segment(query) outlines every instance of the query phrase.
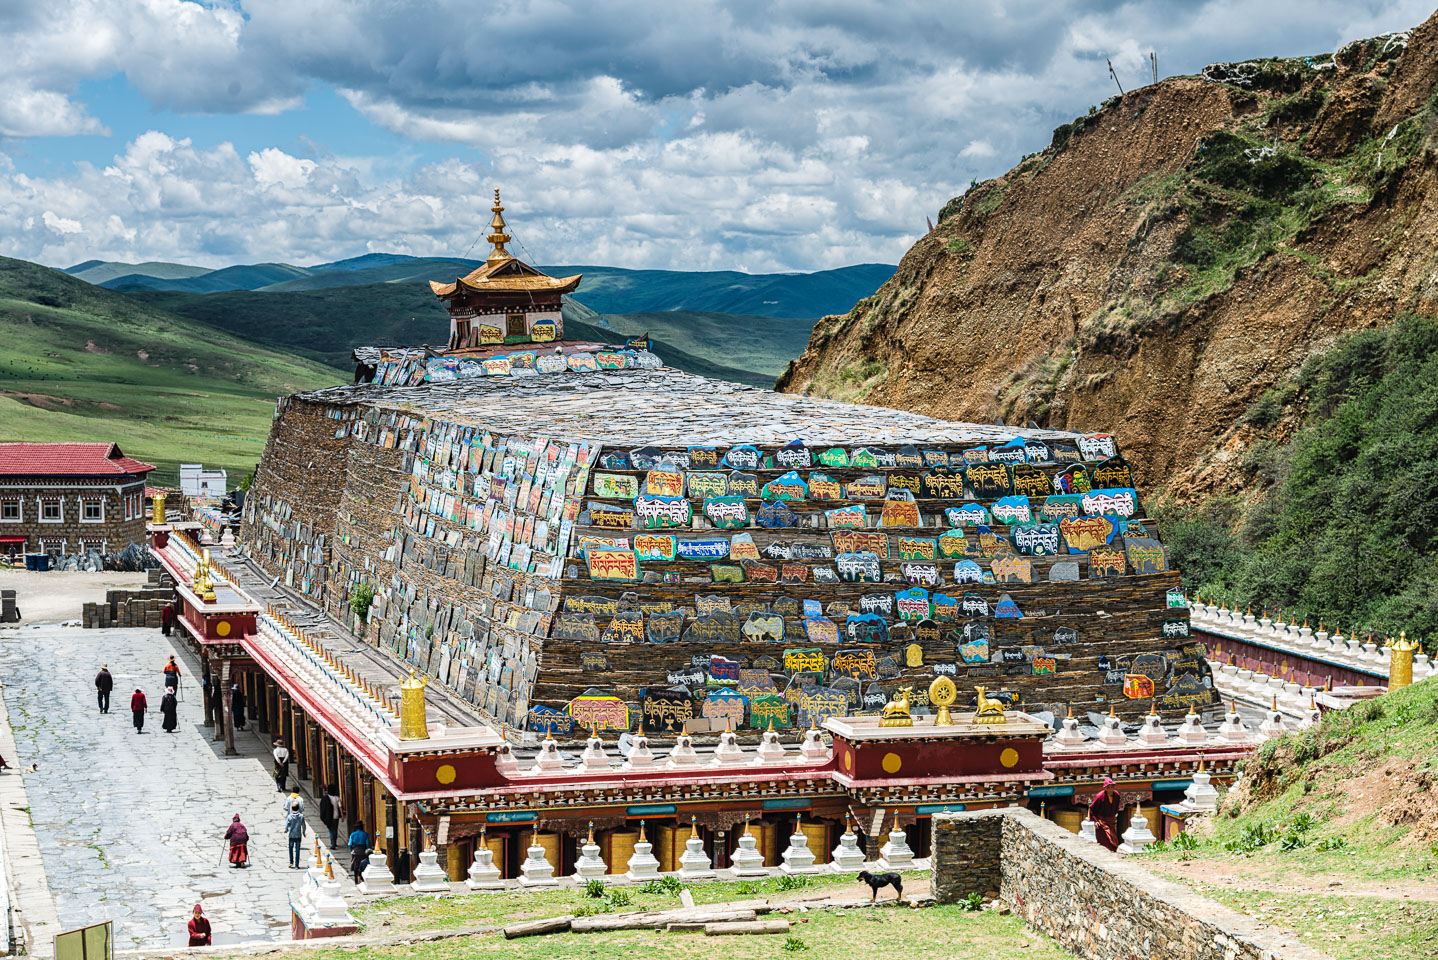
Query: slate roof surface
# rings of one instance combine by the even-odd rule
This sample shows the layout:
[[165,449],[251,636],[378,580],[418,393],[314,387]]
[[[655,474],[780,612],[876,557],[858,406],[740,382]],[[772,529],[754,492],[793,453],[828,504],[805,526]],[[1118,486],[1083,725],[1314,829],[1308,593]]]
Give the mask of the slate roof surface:
[[118,476],[144,474],[156,469],[152,465],[127,457],[115,443],[44,443],[10,442],[0,444],[0,476],[23,476],[50,475],[77,476]]
[[1076,435],[1070,432],[946,421],[897,410],[781,393],[665,368],[486,377],[408,386],[356,385],[340,386],[298,395],[302,400],[400,410],[494,430],[557,439],[588,439],[610,444],[732,444],[779,445],[798,439],[808,444],[899,443],[983,443],[1021,437],[1068,440]]

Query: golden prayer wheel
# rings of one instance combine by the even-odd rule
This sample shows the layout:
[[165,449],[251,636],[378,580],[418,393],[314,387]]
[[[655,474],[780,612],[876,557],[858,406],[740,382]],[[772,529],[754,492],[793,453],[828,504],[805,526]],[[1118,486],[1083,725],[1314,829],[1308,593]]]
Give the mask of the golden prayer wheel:
[[404,741],[428,739],[425,696],[424,689],[428,682],[427,678],[418,678],[412,668],[408,677],[401,682],[400,727],[399,738]]
[[684,849],[684,844],[689,832],[687,827],[681,832],[679,827],[672,825],[658,825],[650,828],[650,835],[654,845],[653,855],[659,860],[661,872],[673,872],[679,869],[679,858]]
[[167,522],[165,506],[166,494],[157,492],[153,495],[152,522],[157,525],[161,525]]
[[1081,810],[1068,810],[1063,809],[1054,811],[1053,818],[1055,823],[1072,833],[1076,834],[1080,832],[1081,824],[1087,814]]
[[1387,690],[1391,691],[1411,685],[1414,655],[1418,648],[1418,644],[1407,641],[1405,632],[1401,632],[1399,640],[1390,646],[1390,660]]
[[634,830],[616,830],[609,833],[603,848],[609,874],[621,874],[626,873],[638,839],[638,832]]
[[507,877],[506,836],[500,835],[485,835],[484,840],[484,846],[490,850],[493,855],[492,862],[495,867],[500,870],[502,879]]
[[825,864],[829,862],[830,852],[828,842],[828,824],[815,822],[802,822],[799,829],[807,839],[809,851],[814,855],[816,864]]
[[762,821],[751,821],[751,829],[757,840],[756,849],[763,855],[765,866],[777,866],[782,863],[778,840],[778,829],[776,824]]

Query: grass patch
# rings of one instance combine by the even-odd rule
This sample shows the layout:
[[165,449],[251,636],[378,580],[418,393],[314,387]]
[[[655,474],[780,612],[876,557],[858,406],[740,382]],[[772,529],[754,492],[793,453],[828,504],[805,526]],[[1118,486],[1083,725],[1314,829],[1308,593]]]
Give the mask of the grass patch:
[[1370,960],[1379,956],[1388,960],[1429,960],[1438,954],[1438,903],[1315,894],[1293,894],[1235,889],[1227,885],[1199,884],[1198,889],[1207,896],[1262,921],[1280,925],[1294,932],[1303,943],[1341,960]]

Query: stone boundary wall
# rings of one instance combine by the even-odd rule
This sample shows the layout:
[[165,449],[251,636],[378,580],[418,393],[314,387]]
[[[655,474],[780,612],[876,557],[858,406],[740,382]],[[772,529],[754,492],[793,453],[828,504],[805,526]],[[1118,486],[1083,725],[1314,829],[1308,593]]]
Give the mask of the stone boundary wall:
[[1300,944],[1290,934],[1254,920],[1147,871],[1142,866],[1020,808],[934,815],[933,819],[933,892],[940,903],[960,902],[972,892],[997,896],[1032,926],[1086,960],[1329,960],[1330,956]]

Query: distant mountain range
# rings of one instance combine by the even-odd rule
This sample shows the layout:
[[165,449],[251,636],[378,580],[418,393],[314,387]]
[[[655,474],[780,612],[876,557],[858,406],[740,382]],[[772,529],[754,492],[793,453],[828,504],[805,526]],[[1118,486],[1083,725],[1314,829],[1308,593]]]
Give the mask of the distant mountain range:
[[[814,273],[748,274],[731,271],[632,270],[590,265],[544,266],[542,270],[561,277],[581,272],[585,276],[577,299],[600,314],[683,310],[809,320],[847,311],[895,274],[894,265],[862,264]],[[377,253],[307,267],[273,262],[209,269],[182,264],[157,262],[134,264],[92,260],[67,268],[64,272],[109,289],[128,291],[143,289],[190,293],[216,293],[236,291],[286,293],[385,283],[423,285],[426,280],[449,281],[474,269],[481,261],[457,258],[419,258],[396,254]]]

